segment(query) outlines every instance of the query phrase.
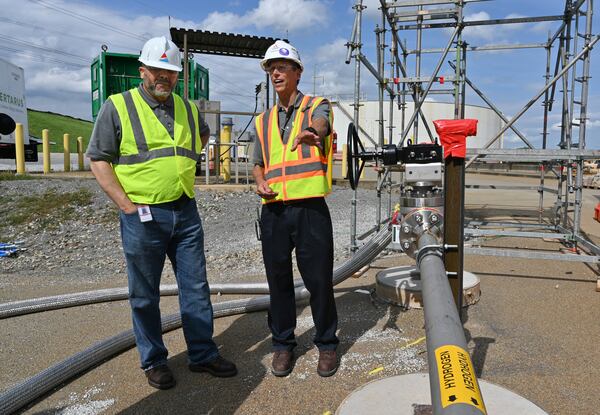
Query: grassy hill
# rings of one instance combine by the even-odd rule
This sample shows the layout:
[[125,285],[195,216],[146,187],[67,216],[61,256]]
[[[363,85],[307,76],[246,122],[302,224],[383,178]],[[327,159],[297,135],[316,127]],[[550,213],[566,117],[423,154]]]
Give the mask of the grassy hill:
[[[77,153],[77,148],[76,141],[79,136],[83,137],[84,152],[87,146],[93,127],[92,122],[59,114],[28,109],[29,135],[42,138],[42,129],[49,129],[50,141],[56,143],[51,146],[51,152],[63,152],[63,134],[68,133],[70,136],[70,153]],[[41,151],[42,147],[37,147]]]

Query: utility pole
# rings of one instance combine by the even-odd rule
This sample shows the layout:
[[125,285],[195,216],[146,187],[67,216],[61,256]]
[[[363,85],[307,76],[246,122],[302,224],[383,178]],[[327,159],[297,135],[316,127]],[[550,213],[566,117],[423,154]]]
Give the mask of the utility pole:
[[313,76],[313,96],[316,96],[316,80],[319,78],[323,79],[322,80],[322,86],[324,83],[324,76],[317,76],[317,66],[315,63],[314,67]]

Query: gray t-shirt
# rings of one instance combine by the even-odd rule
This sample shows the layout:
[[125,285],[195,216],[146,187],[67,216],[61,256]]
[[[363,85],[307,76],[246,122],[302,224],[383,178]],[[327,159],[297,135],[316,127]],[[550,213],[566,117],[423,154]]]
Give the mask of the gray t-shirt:
[[[87,157],[94,161],[106,161],[111,163],[118,158],[122,133],[120,120],[116,109],[111,99],[107,100],[101,108],[95,123],[94,127],[86,153]],[[139,91],[144,100],[150,107],[157,118],[166,129],[172,139],[174,135],[174,103],[172,95],[163,103],[160,102],[146,92],[140,84]],[[199,115],[200,135],[203,136],[209,133],[209,128],[203,118]]]
[[[293,121],[304,96],[304,94],[298,91],[293,107],[293,111],[289,115],[283,107],[278,106],[278,122],[281,133],[283,132],[282,137],[283,143],[287,145],[293,126]],[[255,124],[253,124],[254,142],[254,148],[252,158],[253,164],[257,164],[264,167],[264,162],[262,152],[262,146],[258,137]],[[314,109],[312,116],[312,122],[318,118],[324,118],[328,121],[329,120],[330,108],[328,100],[324,100]],[[328,126],[329,131],[332,126]]]

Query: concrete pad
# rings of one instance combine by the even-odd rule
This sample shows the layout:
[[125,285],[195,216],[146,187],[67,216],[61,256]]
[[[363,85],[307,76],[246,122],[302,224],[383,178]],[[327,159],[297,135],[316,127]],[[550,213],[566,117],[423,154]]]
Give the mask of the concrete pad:
[[[423,301],[421,292],[422,288],[420,273],[415,266],[410,265],[406,266],[392,267],[378,272],[376,276],[376,292],[378,297],[383,300],[403,307],[407,309],[416,308],[423,308]],[[479,299],[481,294],[480,287],[480,279],[474,274],[467,271],[463,271],[463,306],[474,305]]]
[[[429,377],[426,373],[401,375],[373,381],[359,388],[344,400],[337,410],[335,415],[361,415],[370,413],[380,415],[422,415],[431,414],[431,401]],[[503,415],[508,414],[531,415],[546,415],[547,413],[536,405],[517,394],[495,384],[480,380],[479,384],[488,415]]]

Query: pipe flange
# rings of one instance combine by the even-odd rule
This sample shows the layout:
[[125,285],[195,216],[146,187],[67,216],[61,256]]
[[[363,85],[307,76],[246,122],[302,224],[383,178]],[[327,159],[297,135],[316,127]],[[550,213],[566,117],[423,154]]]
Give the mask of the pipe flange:
[[420,236],[425,232],[427,232],[434,236],[441,245],[443,238],[443,215],[438,209],[432,208],[417,208],[410,211],[408,214],[404,215],[400,224],[400,244],[402,251],[412,258],[416,258],[418,249],[417,242]]

